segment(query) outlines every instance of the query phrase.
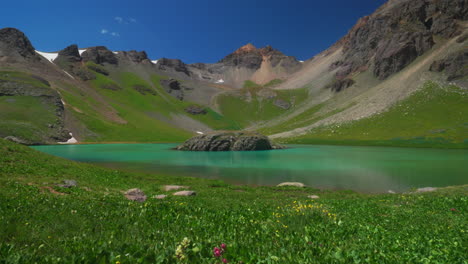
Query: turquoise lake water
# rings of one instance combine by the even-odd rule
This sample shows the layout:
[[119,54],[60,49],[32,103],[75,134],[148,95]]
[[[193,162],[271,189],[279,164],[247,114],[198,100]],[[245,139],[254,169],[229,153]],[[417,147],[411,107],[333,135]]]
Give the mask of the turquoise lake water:
[[109,167],[133,171],[218,179],[237,184],[264,185],[274,185],[286,181],[297,181],[316,188],[331,189],[348,189],[366,192],[386,192],[390,190],[397,192],[407,191],[412,188],[427,187],[440,187],[454,185],[468,184],[468,150],[423,149],[376,147],[291,145],[289,149],[281,150],[244,152],[186,152],[172,150],[177,144],[98,144],[94,145],[68,145],[36,146],[32,148],[51,154],[73,160],[97,164]]

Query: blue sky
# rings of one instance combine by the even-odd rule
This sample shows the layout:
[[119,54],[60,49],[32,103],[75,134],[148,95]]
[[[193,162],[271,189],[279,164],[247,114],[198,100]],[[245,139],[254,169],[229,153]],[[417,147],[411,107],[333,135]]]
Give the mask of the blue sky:
[[180,59],[188,63],[202,62],[211,63],[219,60],[239,47],[249,42],[258,47],[269,45],[301,60],[309,59],[338,40],[354,25],[358,18],[370,14],[383,4],[385,0],[252,0],[135,0],[127,1],[107,0],[99,1],[18,0],[14,1],[3,1],[0,19],[0,27],[15,27],[26,33],[36,49],[43,51],[56,51],[74,43],[82,47],[103,45],[112,50],[145,50],[152,60],[163,57]]

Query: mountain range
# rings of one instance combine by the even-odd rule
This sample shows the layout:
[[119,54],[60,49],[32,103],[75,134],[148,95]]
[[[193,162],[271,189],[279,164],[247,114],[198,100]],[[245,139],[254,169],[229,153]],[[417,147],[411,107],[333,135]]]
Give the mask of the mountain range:
[[171,142],[183,140],[196,133],[205,133],[212,130],[253,130],[262,132],[280,141],[292,143],[335,143],[405,145],[468,146],[468,44],[468,0],[390,0],[372,14],[360,19],[346,35],[328,49],[304,62],[268,46],[260,48],[247,44],[213,64],[201,63],[187,64],[178,59],[161,58],[156,60],[149,59],[145,51],[113,51],[103,46],[89,47],[69,46],[58,52],[38,52],[29,40],[19,29],[11,28],[0,29],[0,137],[25,144],[44,144],[84,142]]

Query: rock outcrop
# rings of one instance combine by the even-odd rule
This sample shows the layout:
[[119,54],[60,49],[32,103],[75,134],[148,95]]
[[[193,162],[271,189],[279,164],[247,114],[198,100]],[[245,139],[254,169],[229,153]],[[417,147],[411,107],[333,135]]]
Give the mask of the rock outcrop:
[[178,59],[174,59],[162,58],[160,59],[159,59],[156,65],[156,68],[163,71],[170,73],[182,73],[187,76],[190,76],[190,73],[187,67],[187,65],[180,60]]
[[125,59],[130,61],[134,63],[141,63],[150,65],[152,63],[151,62],[148,58],[147,53],[144,51],[140,51],[140,52],[133,50],[129,51],[120,51],[118,52],[118,56],[122,56]]
[[178,80],[172,79],[167,79],[169,80],[164,79],[159,82],[166,91],[168,93],[176,98],[180,100],[183,100],[184,98],[184,93],[183,89],[181,85]]
[[97,64],[102,64],[106,63],[116,65],[118,64],[118,60],[115,54],[114,53],[103,46],[95,46],[97,47],[92,47],[88,48],[83,52],[81,56],[84,62],[85,61],[91,61]]
[[76,44],[73,44],[60,51],[59,52],[57,57],[54,62],[61,61],[69,62],[73,63],[76,62],[80,62],[82,59],[79,52],[78,47]]
[[343,38],[332,48],[343,47],[343,59],[333,64],[331,69],[337,69],[337,78],[347,77],[352,73],[367,69],[374,63],[374,75],[380,79],[385,79],[402,69],[434,46],[433,35],[448,38],[454,37],[461,33],[458,20],[468,20],[468,4],[466,0],[390,0],[373,14],[360,19],[344,38]]
[[331,90],[335,92],[339,92],[353,85],[355,82],[353,79],[349,78],[346,78],[342,79],[338,79],[334,81],[333,82],[330,86]]
[[282,147],[271,142],[268,137],[254,132],[215,132],[208,134],[195,136],[176,148],[177,150],[194,151],[244,151],[265,150],[278,149]]
[[183,110],[186,112],[193,115],[203,115],[207,114],[207,110],[204,108],[199,106],[193,105],[187,107]]
[[245,68],[257,70],[259,69],[264,61],[268,61],[271,65],[271,67],[281,66],[285,71],[291,73],[296,71],[300,69],[302,65],[300,62],[293,57],[284,55],[283,53],[278,50],[274,49],[270,46],[258,49],[250,43],[230,54],[218,62],[226,66],[232,66],[241,68]]
[[375,60],[374,75],[382,80],[385,79],[391,75],[398,72],[412,62],[419,56],[431,48],[435,44],[433,40],[432,35],[428,30],[424,32],[419,32],[413,33],[407,32],[394,34],[391,40],[380,43],[377,49]]
[[463,50],[458,52],[451,54],[444,59],[435,61],[430,65],[430,71],[437,72],[441,72],[445,70],[447,77],[447,81],[451,81],[463,78],[468,76],[468,50]]
[[14,28],[4,28],[0,30],[0,62],[5,61],[14,61],[27,59],[31,59],[38,60],[40,59],[36,53],[34,48],[29,40],[24,33]]

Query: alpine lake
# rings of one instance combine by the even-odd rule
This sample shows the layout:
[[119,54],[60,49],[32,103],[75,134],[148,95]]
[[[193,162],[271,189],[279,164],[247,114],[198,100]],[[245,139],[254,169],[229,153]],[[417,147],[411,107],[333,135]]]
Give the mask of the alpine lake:
[[169,175],[198,177],[223,180],[230,183],[253,185],[276,185],[282,182],[301,182],[314,188],[335,190],[341,189],[372,193],[404,192],[423,187],[440,187],[468,184],[468,150],[450,149],[433,149],[349,146],[299,145],[288,145],[288,149],[264,151],[206,152],[177,151],[172,149],[178,145],[173,144],[83,144],[81,145],[59,145],[33,146],[34,149],[71,160],[90,163],[120,170]]

